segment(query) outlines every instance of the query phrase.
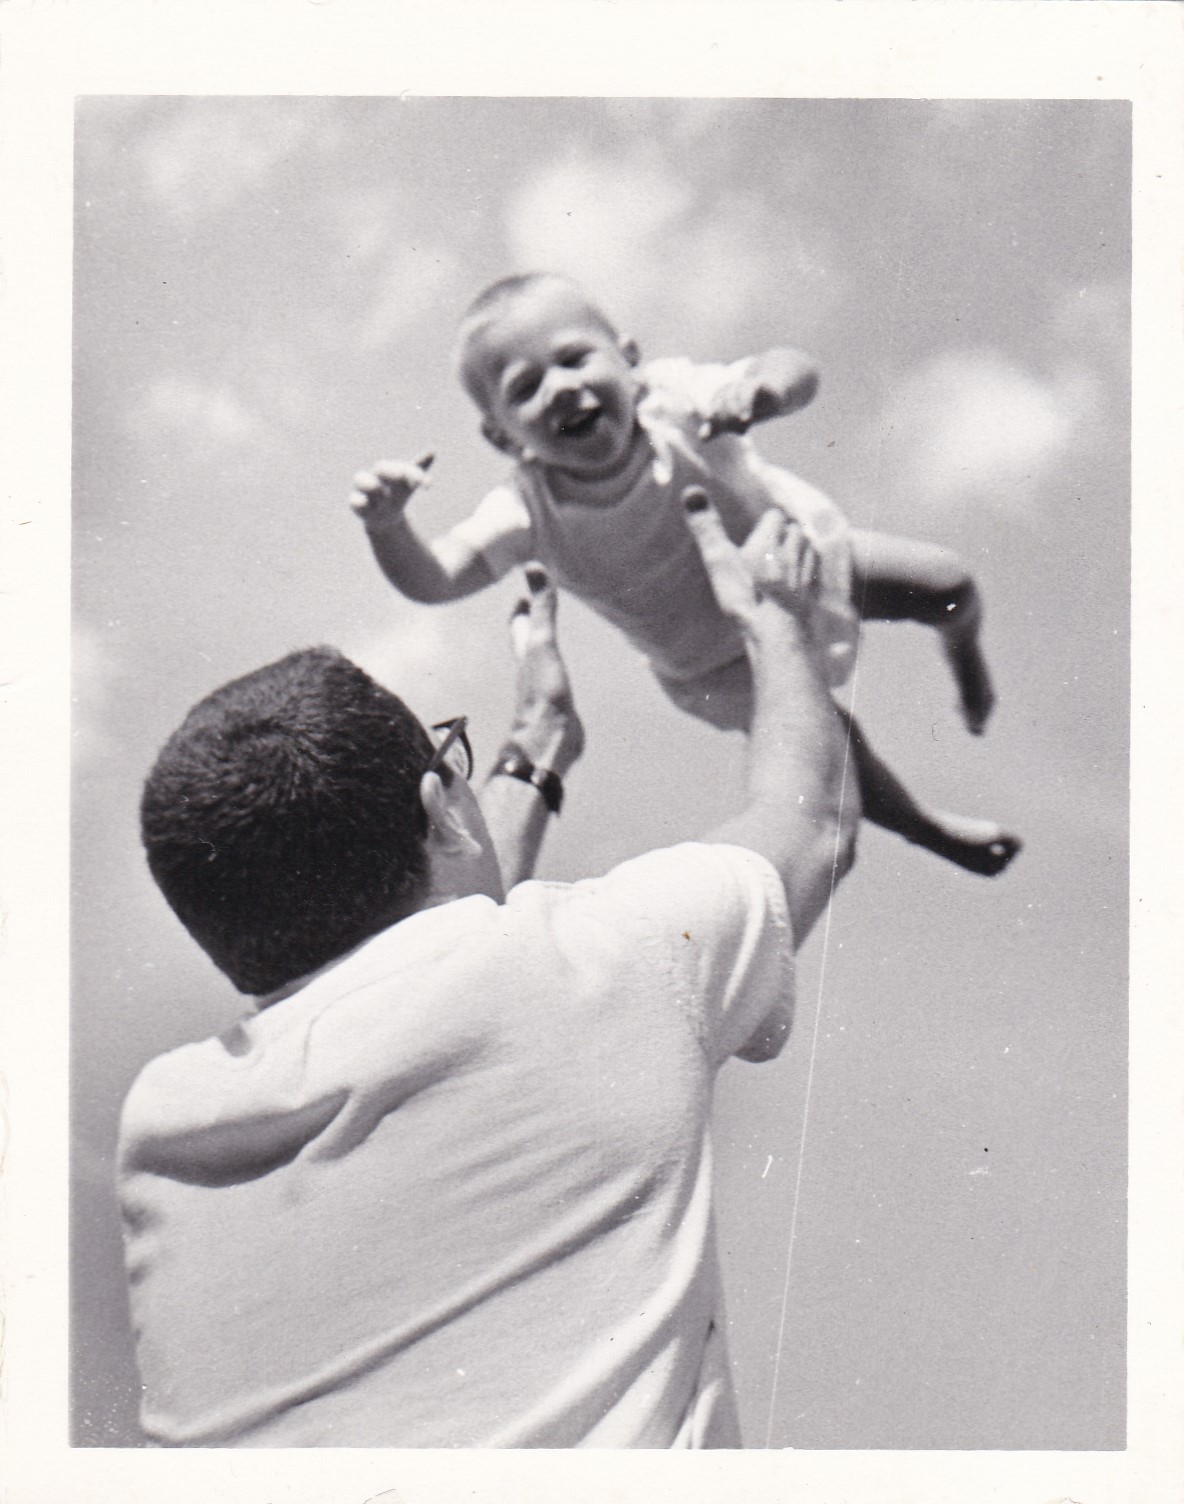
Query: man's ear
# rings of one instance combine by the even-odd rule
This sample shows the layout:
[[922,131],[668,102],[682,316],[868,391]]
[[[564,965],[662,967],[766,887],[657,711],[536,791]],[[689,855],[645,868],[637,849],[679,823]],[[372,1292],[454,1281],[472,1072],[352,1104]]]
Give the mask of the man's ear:
[[641,357],[640,349],[636,341],[631,337],[623,337],[617,342],[621,353],[629,366],[635,367],[639,364]]
[[428,821],[427,847],[443,854],[474,856],[480,854],[483,848],[469,830],[456,803],[451,799],[440,775],[433,771],[424,774],[420,783],[420,799]]
[[500,451],[512,457],[518,457],[518,451],[512,440],[488,418],[483,418],[480,427],[482,435],[491,445]]

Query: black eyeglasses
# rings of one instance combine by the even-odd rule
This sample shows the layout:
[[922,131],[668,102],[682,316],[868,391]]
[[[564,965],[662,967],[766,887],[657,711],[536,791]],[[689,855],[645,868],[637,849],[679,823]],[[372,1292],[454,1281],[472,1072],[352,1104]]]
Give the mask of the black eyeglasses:
[[424,773],[441,770],[445,766],[466,780],[470,780],[473,774],[474,764],[473,752],[466,731],[468,717],[463,715],[432,725],[429,733],[438,745]]

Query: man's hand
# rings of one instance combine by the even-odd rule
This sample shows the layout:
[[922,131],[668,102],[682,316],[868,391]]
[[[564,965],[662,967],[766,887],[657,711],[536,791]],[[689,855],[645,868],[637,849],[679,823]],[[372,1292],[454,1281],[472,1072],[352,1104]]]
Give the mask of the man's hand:
[[755,423],[795,412],[809,403],[817,391],[819,379],[815,364],[799,351],[778,347],[740,362],[738,373],[717,395],[711,412],[704,415],[699,431],[700,440],[708,440],[722,433],[744,434]]
[[776,507],[764,512],[741,549],[732,544],[705,491],[698,487],[688,487],[682,494],[687,520],[701,554],[720,608],[749,631],[755,627],[762,599],[770,601],[807,623],[820,587],[820,567],[817,554],[800,527]]
[[749,737],[748,797],[744,809],[717,829],[709,839],[744,846],[767,858],[780,876],[785,892],[795,947],[800,945],[830,898],[836,881],[852,864],[860,804],[857,789],[846,782],[846,731],[827,689],[823,656],[813,631],[819,572],[815,553],[796,524],[774,509],[762,516],[741,550],[733,546],[705,492],[693,487],[682,493],[688,521],[721,609],[741,624],[752,674],[753,705]]
[[435,456],[429,451],[414,462],[384,461],[375,464],[371,470],[358,472],[353,479],[354,488],[349,497],[350,506],[368,528],[382,528],[402,520],[407,503],[416,490],[428,483],[428,473]]
[[[559,652],[555,631],[556,593],[540,566],[527,566],[529,597],[519,601],[510,620],[511,642],[517,666],[515,716],[509,742],[536,766],[564,777],[584,749],[584,731],[574,704],[566,669]],[[491,776],[481,790],[480,801],[507,891],[532,875],[552,807],[539,787],[508,776]]]
[[556,634],[557,593],[543,569],[535,563],[525,568],[529,597],[518,601],[511,618],[511,642],[517,665],[516,706],[511,737],[536,764],[564,776],[583,752],[585,740],[584,728],[575,707],[566,667],[560,654]]

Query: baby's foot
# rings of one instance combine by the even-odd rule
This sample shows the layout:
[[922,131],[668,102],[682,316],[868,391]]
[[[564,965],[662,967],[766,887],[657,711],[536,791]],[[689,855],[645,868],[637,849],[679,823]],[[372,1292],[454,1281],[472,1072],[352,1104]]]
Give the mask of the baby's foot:
[[969,871],[986,876],[994,876],[1003,872],[1022,848],[1022,842],[991,821],[944,813],[936,813],[931,816],[933,837],[922,842],[932,851]]
[[982,735],[995,703],[995,695],[987,666],[976,637],[959,639],[947,637],[942,644],[960,694],[960,710],[968,730],[975,735]]

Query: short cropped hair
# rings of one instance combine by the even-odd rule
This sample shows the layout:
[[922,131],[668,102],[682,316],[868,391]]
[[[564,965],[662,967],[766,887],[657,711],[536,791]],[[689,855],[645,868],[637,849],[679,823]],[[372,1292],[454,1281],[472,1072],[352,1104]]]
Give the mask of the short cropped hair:
[[483,395],[466,373],[465,358],[468,342],[475,330],[495,320],[503,308],[535,289],[554,283],[569,290],[584,302],[589,313],[612,339],[618,339],[617,330],[593,301],[571,280],[559,273],[532,271],[504,276],[486,287],[468,306],[460,320],[457,357],[459,374],[470,395],[481,405]]
[[221,687],[196,706],[164,746],[144,785],[140,827],[150,870],[168,903],[193,937],[242,993],[267,994],[336,958],[412,910],[426,876],[426,822],[418,786],[434,750],[427,731],[402,702],[334,649],[302,650]]

